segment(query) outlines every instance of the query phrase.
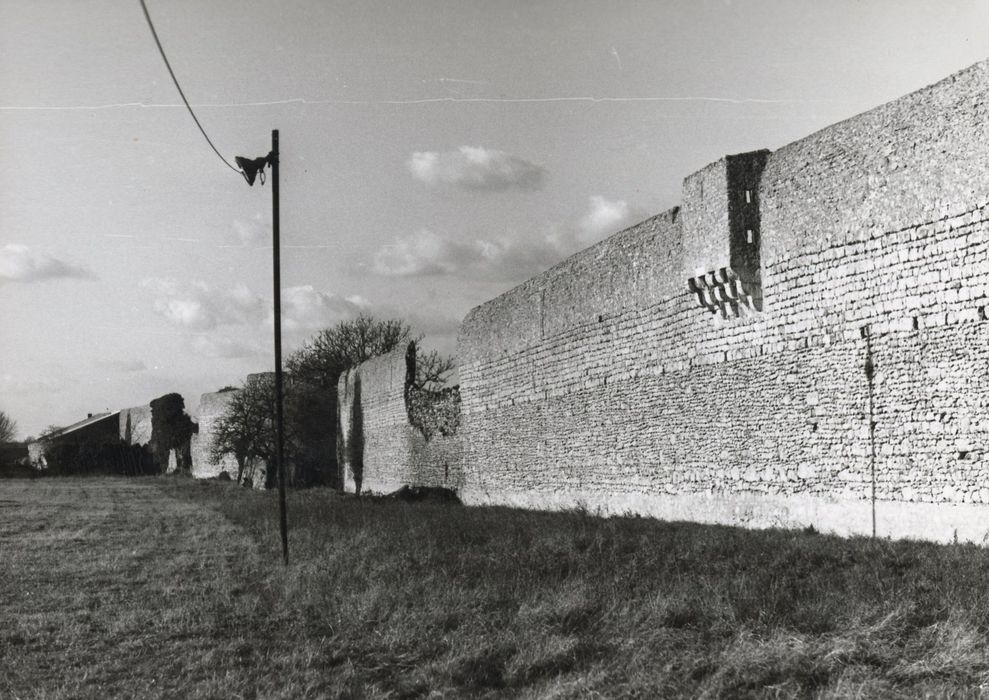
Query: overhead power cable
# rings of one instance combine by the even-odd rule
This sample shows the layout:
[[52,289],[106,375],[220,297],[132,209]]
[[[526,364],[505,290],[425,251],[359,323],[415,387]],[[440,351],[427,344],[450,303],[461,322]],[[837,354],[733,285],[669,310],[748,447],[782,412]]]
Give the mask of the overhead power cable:
[[140,0],[141,5],[146,19],[161,56],[172,79],[175,86],[192,118],[209,145],[219,158],[232,170],[240,175],[245,175],[242,171],[227,161],[214,145],[196,116],[179,83],[165,53],[150,16],[144,0]]

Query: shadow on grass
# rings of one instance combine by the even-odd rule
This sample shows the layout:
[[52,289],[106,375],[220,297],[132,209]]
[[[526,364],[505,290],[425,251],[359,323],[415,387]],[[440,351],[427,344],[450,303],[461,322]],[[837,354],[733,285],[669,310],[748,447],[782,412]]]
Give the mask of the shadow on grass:
[[[836,694],[945,694],[989,683],[989,656],[985,650],[989,605],[989,553],[977,547],[836,537],[801,531],[758,531],[629,517],[602,519],[583,513],[545,513],[499,508],[470,508],[444,502],[346,498],[323,490],[289,494],[292,566],[277,575],[269,614],[287,622],[298,641],[331,639],[336,660],[346,659],[353,687],[371,695],[476,694],[722,696]],[[217,508],[255,538],[274,571],[278,570],[277,506],[273,495],[203,484],[165,484],[167,492]]]

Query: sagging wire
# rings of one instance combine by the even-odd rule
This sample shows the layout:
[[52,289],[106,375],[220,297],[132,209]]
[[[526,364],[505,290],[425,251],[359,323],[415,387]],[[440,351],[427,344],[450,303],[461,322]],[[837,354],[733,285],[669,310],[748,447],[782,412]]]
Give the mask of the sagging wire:
[[139,0],[147,22],[157,47],[175,86],[185,105],[196,125],[211,148],[226,166],[246,179],[248,179],[246,173],[232,165],[219,151],[213,143],[204,129],[194,112],[182,89],[168,60],[158,36],[144,0]]

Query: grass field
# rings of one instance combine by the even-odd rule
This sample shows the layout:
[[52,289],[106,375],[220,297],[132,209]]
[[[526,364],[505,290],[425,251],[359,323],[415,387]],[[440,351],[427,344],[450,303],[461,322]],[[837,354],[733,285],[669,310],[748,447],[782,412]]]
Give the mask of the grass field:
[[976,695],[989,684],[989,552],[975,547],[840,539],[804,532],[751,531],[631,518],[600,519],[581,513],[553,514],[363,500],[314,491],[289,494],[292,566],[281,567],[275,495],[185,479],[92,479],[0,480],[0,697],[365,697],[478,696],[533,697],[876,697]]

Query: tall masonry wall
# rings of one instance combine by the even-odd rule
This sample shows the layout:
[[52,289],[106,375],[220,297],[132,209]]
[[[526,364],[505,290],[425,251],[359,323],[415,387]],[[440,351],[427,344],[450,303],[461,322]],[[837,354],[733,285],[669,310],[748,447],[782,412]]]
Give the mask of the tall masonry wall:
[[[344,373],[338,382],[338,459],[343,469],[345,491],[388,493],[407,485],[450,488],[459,491],[461,484],[462,443],[455,425],[438,426],[429,416],[425,417],[426,426],[413,426],[413,419],[420,423],[414,408],[410,414],[410,394],[417,391],[409,385],[414,372],[414,345],[409,349],[401,348],[367,361]],[[459,411],[459,393],[448,392],[430,392],[443,414]]]
[[[623,231],[469,313],[459,336],[465,501],[551,508],[584,505],[607,512],[637,512],[666,518],[758,526],[813,526],[837,532],[885,535],[985,541],[989,532],[989,165],[989,63],[983,62],[916,93],[843,122],[769,154],[755,153],[762,173],[740,185],[711,171],[686,179],[681,206]],[[709,243],[712,225],[724,229],[732,220],[759,230],[723,234],[757,247],[744,257],[759,264],[761,311],[734,303],[733,271],[723,267],[729,247]],[[704,194],[701,182],[725,182],[725,197]],[[753,212],[730,217],[716,207]]]

